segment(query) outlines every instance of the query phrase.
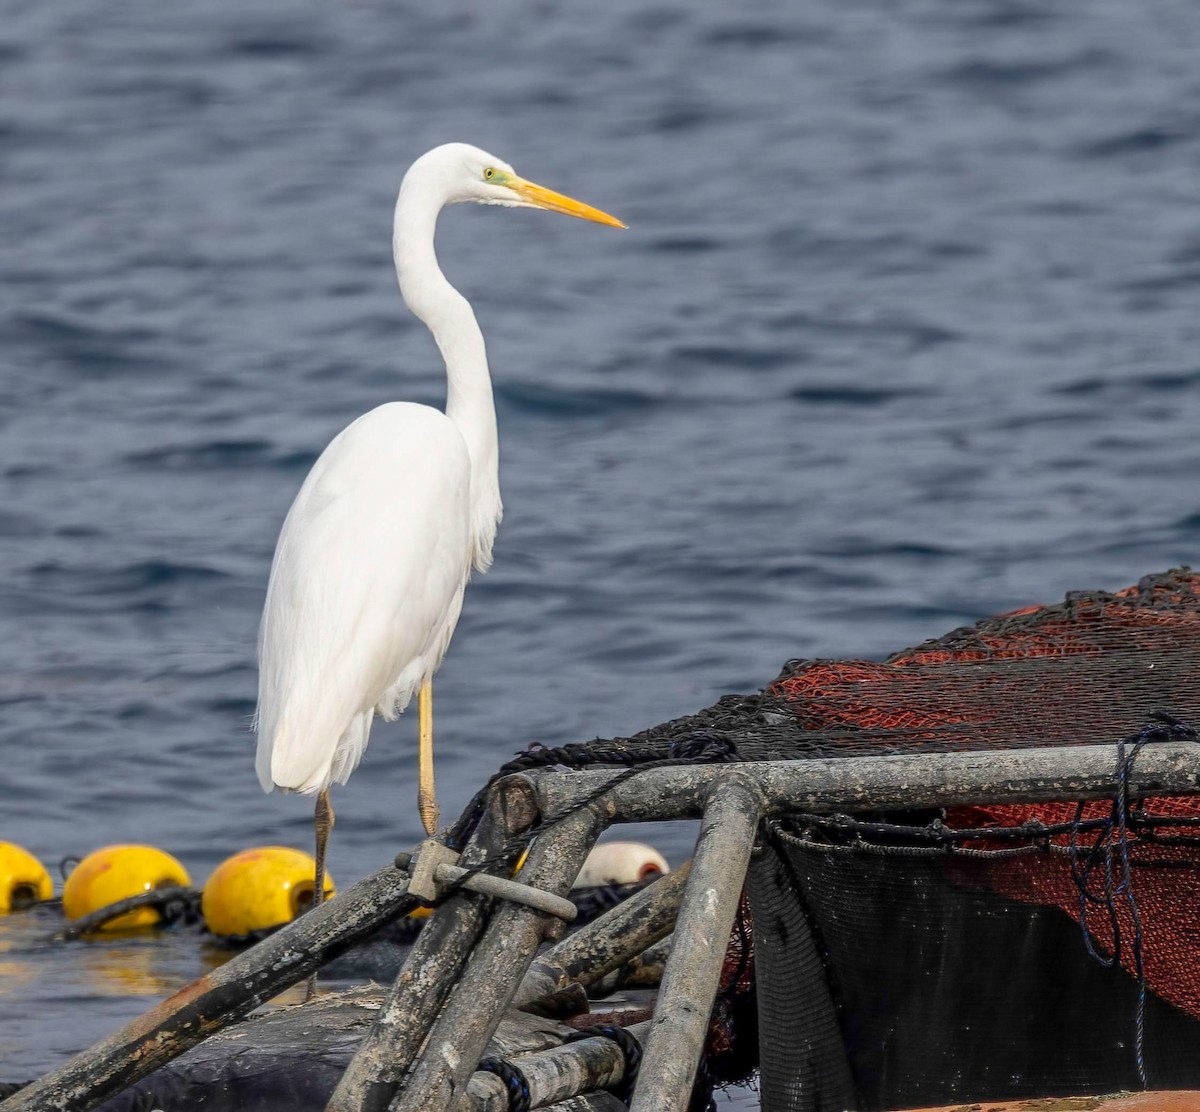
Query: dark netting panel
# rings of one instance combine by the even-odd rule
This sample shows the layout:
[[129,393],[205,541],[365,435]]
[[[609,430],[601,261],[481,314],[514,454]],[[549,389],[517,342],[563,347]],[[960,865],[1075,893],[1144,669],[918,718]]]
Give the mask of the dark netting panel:
[[787,854],[760,853],[751,864],[747,884],[754,924],[755,980],[760,1032],[760,1089],[763,1108],[788,1112],[841,1112],[858,1104],[857,1091],[834,1002],[824,954],[817,947],[801,886]]
[[[774,831],[750,875],[764,1108],[820,1112],[848,1106],[871,1110],[922,1103],[1200,1085],[1200,797],[961,808],[934,815],[828,819],[797,815]],[[682,762],[749,761],[1122,743],[1126,760],[1161,739],[1193,738],[1200,721],[1200,576],[1183,568],[1146,578],[1124,592],[1075,592],[1063,602],[987,620],[879,661],[794,661],[758,696],[728,696],[709,709],[630,737],[524,752],[504,772],[544,765],[645,767]],[[714,1040],[737,1042],[730,1022],[714,1023]],[[737,1014],[731,987],[719,1003],[718,1017]]]
[[[1149,992],[1139,1004],[1140,984],[1117,965],[1106,966],[1088,957],[1078,924],[1057,908],[1015,902],[994,891],[989,873],[1004,861],[944,852],[911,854],[892,837],[874,845],[816,841],[828,831],[799,837],[775,827],[748,882],[754,920],[760,1018],[763,1107],[771,1112],[819,1112],[847,1108],[877,1110],[1002,1098],[1061,1096],[1142,1089],[1138,1063],[1139,1026],[1146,1083],[1153,1088],[1194,1087],[1200,1074],[1200,1022]],[[1194,899],[1200,896],[1194,874],[1185,879]]]

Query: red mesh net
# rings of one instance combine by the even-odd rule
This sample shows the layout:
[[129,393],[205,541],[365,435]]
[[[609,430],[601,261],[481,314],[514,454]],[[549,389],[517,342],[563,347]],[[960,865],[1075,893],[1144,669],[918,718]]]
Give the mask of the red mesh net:
[[849,748],[903,751],[930,748],[1002,748],[1111,742],[1141,726],[1154,712],[1167,711],[1185,720],[1200,712],[1200,575],[1181,569],[1143,580],[1139,585],[1117,593],[1077,593],[1058,605],[1022,610],[958,630],[878,663],[855,661],[799,661],[770,690],[790,702],[801,725],[812,732],[847,731]]
[[[847,749],[893,752],[955,748],[994,748],[1111,743],[1137,732],[1156,713],[1190,723],[1200,723],[1200,576],[1185,568],[1144,579],[1138,585],[1116,593],[1076,593],[1060,604],[1016,611],[897,654],[885,662],[797,662],[769,692],[788,702],[805,731],[843,733]],[[1144,971],[1148,987],[1167,1001],[1200,1019],[1200,905],[1196,848],[1142,844],[1134,847],[1135,893],[1142,926]],[[985,865],[990,886],[1010,898],[1057,907],[1079,920],[1080,895],[1066,858],[1041,856],[999,861]],[[1075,819],[1075,803],[957,808],[947,814],[951,827],[1016,826],[1032,819],[1050,825]],[[1147,815],[1200,819],[1200,797],[1177,797],[1146,800]],[[1101,945],[1111,950],[1114,940],[1105,915],[1088,916]],[[1132,914],[1125,900],[1116,900],[1117,916],[1124,939],[1133,936]],[[1112,803],[1085,804],[1084,819],[1108,816]],[[1126,944],[1119,954],[1122,965],[1133,973],[1134,949]]]

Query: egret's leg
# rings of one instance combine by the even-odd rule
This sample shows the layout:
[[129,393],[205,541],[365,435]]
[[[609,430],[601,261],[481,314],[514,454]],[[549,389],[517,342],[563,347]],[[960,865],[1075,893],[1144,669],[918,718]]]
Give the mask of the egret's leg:
[[432,837],[438,830],[439,811],[435,794],[432,744],[433,740],[432,717],[432,680],[427,678],[420,688],[418,698],[419,736],[419,767],[418,810],[426,833]]
[[[315,848],[316,852],[315,885],[313,897],[313,907],[319,906],[324,899],[325,862],[328,837],[336,819],[329,798],[329,790],[325,789],[318,794],[314,814]],[[306,1000],[310,1000],[315,996],[317,988],[317,974],[314,972],[307,982]]]
[[335,816],[330,801],[328,788],[318,793],[314,815],[316,861],[315,886],[313,905],[318,906],[324,901],[324,887],[327,840],[335,822]]

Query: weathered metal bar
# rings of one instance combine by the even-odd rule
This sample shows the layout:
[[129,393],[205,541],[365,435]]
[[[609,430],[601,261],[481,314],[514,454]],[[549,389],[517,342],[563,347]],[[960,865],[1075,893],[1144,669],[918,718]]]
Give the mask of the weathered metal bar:
[[642,953],[632,957],[588,986],[588,996],[594,999],[602,998],[624,987],[659,987],[673,944],[673,935],[668,935]]
[[[384,1112],[395,1093],[400,1080],[408,1071],[483,928],[488,900],[478,893],[464,891],[450,897],[426,922],[377,1016],[328,1103],[328,1112]],[[471,868],[495,854],[511,836],[527,829],[537,818],[529,788],[509,778],[496,786],[475,834],[464,850],[462,861]]]
[[435,838],[427,838],[415,853],[399,853],[395,860],[397,867],[410,873],[409,892],[423,900],[434,903],[454,885],[493,897],[527,905],[568,922],[573,922],[579,913],[571,901],[523,884],[515,880],[486,873],[475,873],[458,865],[459,854]]
[[578,913],[574,904],[569,900],[519,882],[485,874],[469,876],[468,870],[449,864],[441,864],[435,868],[435,877],[441,883],[448,885],[466,878],[462,886],[499,899],[505,899],[523,904],[567,922],[573,922]]
[[674,872],[659,879],[552,947],[534,961],[521,983],[513,1002],[515,1007],[522,1007],[559,991],[574,983],[587,986],[657,942],[672,930],[690,868],[690,861]]
[[[513,1064],[520,1069],[529,1084],[531,1108],[538,1108],[595,1090],[607,1088],[621,1082],[625,1073],[625,1057],[617,1043],[610,1039],[594,1036],[513,1059]],[[507,1091],[499,1078],[491,1073],[475,1072],[468,1085],[469,1103],[464,1106],[475,1112],[507,1112],[510,1106]],[[650,1024],[648,1020],[625,1029],[639,1042],[643,1042]]]
[[[548,921],[543,914],[521,905],[506,903],[493,912],[488,929],[472,953],[457,986],[430,1033],[424,1052],[391,1106],[393,1112],[444,1112],[465,1094],[467,1083],[540,943],[550,930],[562,930],[561,922]],[[526,883],[561,894],[569,890],[591,846],[612,817],[606,800],[597,800],[565,817],[554,829],[535,839],[521,874]]]
[[[1103,798],[1117,791],[1115,745],[1007,750],[742,763],[735,766],[760,784],[768,810],[844,811]],[[610,788],[619,821],[650,821],[699,816],[708,790],[729,771],[730,765],[709,764],[651,769]],[[1200,793],[1200,742],[1165,742],[1148,745],[1138,753],[1128,780],[1131,796]],[[541,770],[522,774],[533,783],[542,814],[551,819],[609,785],[621,772],[586,770]]]
[[0,1104],[5,1112],[85,1112],[299,981],[303,980],[327,960],[375,932],[384,923],[409,909],[413,902],[407,895],[407,875],[388,865],[187,986],[114,1034],[85,1050]]
[[487,1048],[488,1054],[510,1058],[542,1051],[558,1045],[574,1029],[554,1019],[510,1009],[503,1017]]
[[649,1031],[630,1112],[686,1112],[731,931],[764,803],[758,784],[740,772],[726,768],[706,807],[675,932],[676,941],[666,966]]

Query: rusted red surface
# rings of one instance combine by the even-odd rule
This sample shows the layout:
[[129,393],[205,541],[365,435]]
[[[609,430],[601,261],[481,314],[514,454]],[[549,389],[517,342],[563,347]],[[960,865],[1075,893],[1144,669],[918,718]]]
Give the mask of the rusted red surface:
[[1200,1090],[1165,1091],[1095,1096],[1051,1097],[1008,1101],[959,1104],[896,1111],[899,1112],[1200,1112]]

